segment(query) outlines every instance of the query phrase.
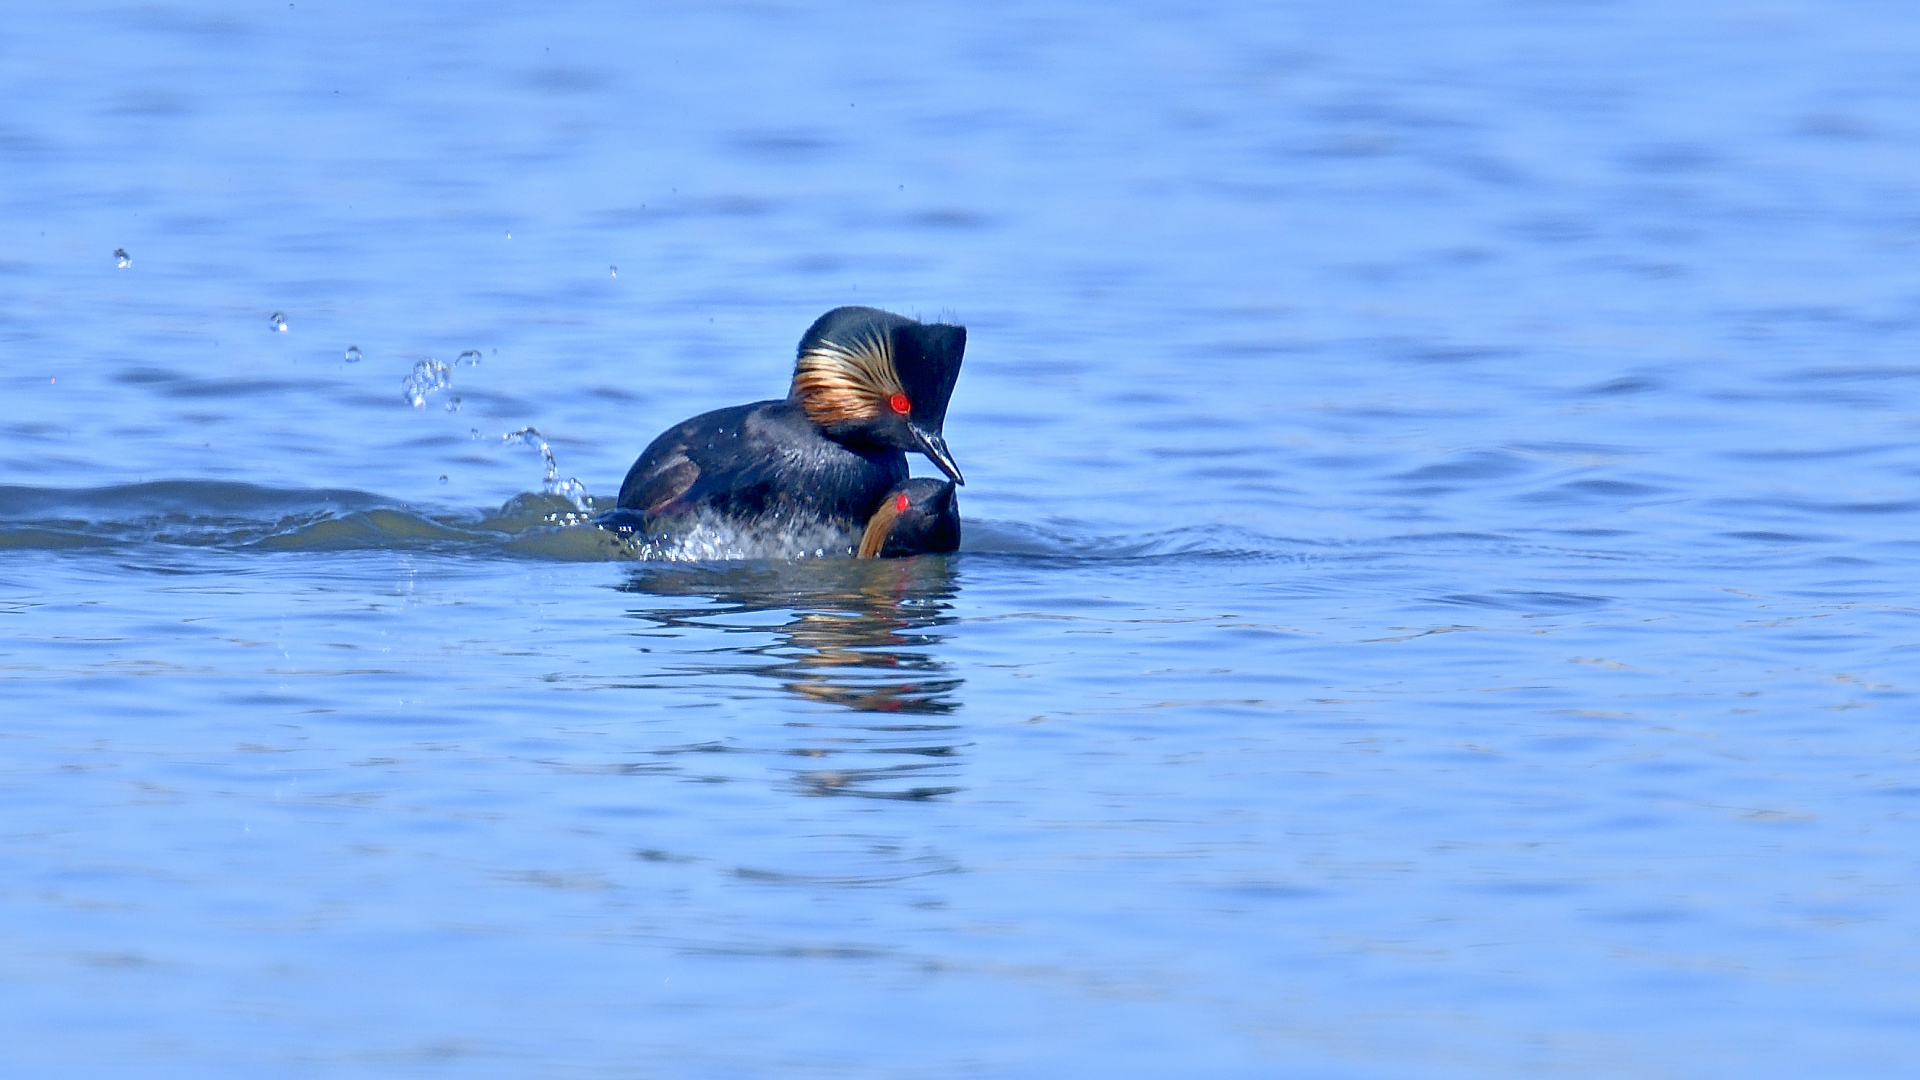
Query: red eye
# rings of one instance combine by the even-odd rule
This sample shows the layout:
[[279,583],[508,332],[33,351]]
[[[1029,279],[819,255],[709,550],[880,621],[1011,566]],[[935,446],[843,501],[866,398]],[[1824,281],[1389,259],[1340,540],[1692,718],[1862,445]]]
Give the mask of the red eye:
[[889,400],[889,404],[893,412],[904,416],[910,412],[910,403],[908,397],[903,393],[894,393]]
[[897,513],[903,513],[909,508],[910,500],[908,496],[904,494],[897,495],[895,504]]

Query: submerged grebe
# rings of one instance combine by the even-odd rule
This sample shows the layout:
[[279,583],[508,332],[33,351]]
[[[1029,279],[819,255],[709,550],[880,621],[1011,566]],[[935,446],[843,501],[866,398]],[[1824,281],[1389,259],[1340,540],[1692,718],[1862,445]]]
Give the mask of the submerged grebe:
[[954,482],[912,477],[888,491],[869,521],[856,553],[859,558],[894,558],[929,553],[948,553],[957,550],[960,542],[960,525]]

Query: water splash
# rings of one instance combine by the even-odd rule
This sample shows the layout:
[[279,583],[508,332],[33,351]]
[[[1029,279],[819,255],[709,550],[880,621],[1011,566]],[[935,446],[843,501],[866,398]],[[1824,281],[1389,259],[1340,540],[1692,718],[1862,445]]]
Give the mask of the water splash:
[[[503,443],[522,445],[535,448],[542,455],[544,466],[543,490],[546,494],[563,498],[573,505],[579,516],[589,515],[591,510],[584,485],[575,478],[560,480],[556,460],[546,439],[532,426],[501,435]],[[576,515],[567,515],[570,519]]]
[[676,562],[702,562],[740,560],[801,560],[851,558],[859,536],[855,532],[814,520],[793,520],[779,511],[748,521],[703,511],[648,535],[626,527],[602,527],[620,540],[627,558]]
[[470,349],[460,353],[455,361],[457,365],[476,367],[480,364],[483,357],[481,351],[476,349]]
[[276,311],[270,315],[269,320],[270,329],[275,332],[284,333],[288,331],[287,319],[284,313]]
[[345,362],[350,363],[359,363],[363,358],[362,351],[356,346],[349,346],[345,351]]
[[416,361],[411,372],[403,381],[403,400],[416,408],[422,408],[429,395],[447,389],[452,385],[449,365],[431,358]]
[[131,267],[131,260],[127,251],[123,248],[116,248],[113,254],[116,260],[116,266],[120,269],[126,269]]

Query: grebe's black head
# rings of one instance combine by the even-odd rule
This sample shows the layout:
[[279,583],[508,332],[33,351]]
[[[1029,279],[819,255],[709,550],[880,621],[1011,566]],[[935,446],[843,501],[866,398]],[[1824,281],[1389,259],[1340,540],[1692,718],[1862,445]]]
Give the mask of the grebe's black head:
[[824,314],[801,338],[790,395],[829,436],[843,442],[869,441],[923,453],[956,483],[965,483],[943,439],[943,421],[965,350],[966,328],[947,324],[927,324],[869,307],[840,307]]
[[960,542],[960,524],[954,483],[926,478],[911,478],[892,488],[883,499],[868,524],[857,552],[860,558],[892,558],[928,553],[947,553],[957,550]]

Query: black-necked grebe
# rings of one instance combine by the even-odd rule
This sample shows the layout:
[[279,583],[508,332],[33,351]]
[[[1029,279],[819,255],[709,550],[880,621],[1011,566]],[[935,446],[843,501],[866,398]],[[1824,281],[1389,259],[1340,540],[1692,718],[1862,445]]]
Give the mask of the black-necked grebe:
[[884,494],[907,478],[906,450],[922,452],[956,483],[964,483],[943,438],[943,419],[961,364],[967,335],[963,326],[923,323],[869,307],[841,307],[824,314],[802,335],[789,397],[717,410],[689,419],[657,437],[628,472],[617,499],[620,510],[643,515],[649,524],[707,512],[742,521],[778,519],[861,530],[868,524]]
[[891,558],[933,553],[949,553],[959,549],[960,525],[954,482],[912,477],[887,492],[869,521],[856,553],[861,558]]

